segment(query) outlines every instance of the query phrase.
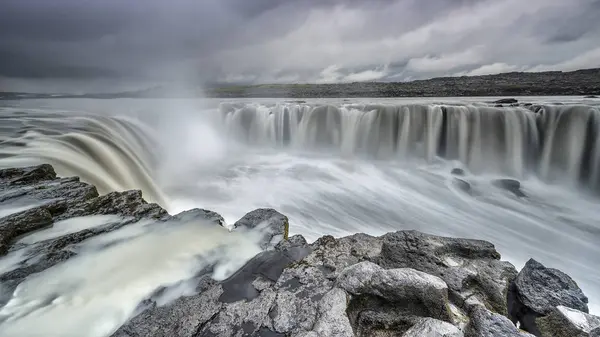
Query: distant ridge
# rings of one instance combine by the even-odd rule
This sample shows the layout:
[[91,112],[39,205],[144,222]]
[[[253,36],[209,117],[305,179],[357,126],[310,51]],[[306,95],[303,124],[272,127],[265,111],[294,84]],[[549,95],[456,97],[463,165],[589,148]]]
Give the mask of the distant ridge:
[[355,97],[449,97],[472,96],[555,96],[600,95],[600,67],[567,72],[558,71],[538,72],[513,72],[490,75],[451,77],[443,77],[405,82],[364,82],[325,84],[263,84],[251,85],[219,84],[215,83],[205,86],[203,92],[196,93],[192,91],[175,95],[166,88],[156,87],[138,91],[98,94],[93,93],[78,95],[37,94],[13,92],[0,93],[0,99],[57,98],[149,98],[172,97],[203,97],[226,98],[244,97],[296,98]]

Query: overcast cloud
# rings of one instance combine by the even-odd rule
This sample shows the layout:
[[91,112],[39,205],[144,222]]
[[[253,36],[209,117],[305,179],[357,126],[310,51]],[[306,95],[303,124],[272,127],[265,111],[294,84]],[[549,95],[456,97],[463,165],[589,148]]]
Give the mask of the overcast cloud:
[[213,81],[239,83],[398,81],[446,75],[476,75],[514,71],[571,70],[600,66],[600,0],[168,0],[0,0],[0,90],[17,90],[25,88],[50,91],[107,90],[130,86],[145,86],[172,81],[191,83]]

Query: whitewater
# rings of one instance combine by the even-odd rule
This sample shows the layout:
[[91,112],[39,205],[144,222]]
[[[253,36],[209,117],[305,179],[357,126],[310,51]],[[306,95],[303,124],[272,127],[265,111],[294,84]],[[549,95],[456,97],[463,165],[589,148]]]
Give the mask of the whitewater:
[[[325,234],[338,237],[360,232],[375,235],[402,229],[413,229],[436,235],[482,239],[494,243],[504,259],[513,263],[519,270],[531,256],[549,267],[560,269],[574,278],[591,300],[590,312],[600,314],[600,232],[598,199],[600,191],[600,100],[571,97],[528,97],[519,99],[532,104],[500,107],[485,98],[381,99],[318,99],[302,101],[278,99],[116,99],[110,100],[72,99],[0,101],[0,168],[52,163],[60,176],[76,176],[96,186],[101,194],[139,188],[147,201],[158,203],[173,214],[196,207],[217,211],[231,224],[254,208],[272,207],[289,217],[290,235],[302,233],[310,242]],[[90,336],[105,336],[134,313],[138,300],[167,282],[187,281],[194,256],[213,250],[215,241],[245,248],[243,253],[226,253],[239,259],[238,266],[258,251],[252,238],[232,237],[219,230],[184,225],[157,233],[138,223],[131,233],[115,233],[136,238],[135,245],[117,245],[107,253],[95,250],[97,242],[84,242],[79,259],[43,272],[25,282],[12,305],[0,308],[0,332],[3,325],[13,328],[31,325],[67,331],[92,324],[101,311],[107,317]],[[20,307],[49,293],[65,291],[46,284],[50,280],[66,288],[71,280],[86,279],[77,291],[85,296],[85,305],[63,306],[59,300],[53,310],[34,316]],[[108,223],[110,217],[93,219],[77,219],[21,239],[30,242]],[[501,177],[519,180],[524,197],[496,186],[493,182]],[[23,252],[17,251],[0,259],[0,273],[20,263]],[[99,283],[94,280],[124,265],[133,267]],[[0,209],[0,216],[18,212],[32,205]],[[67,325],[55,322],[77,311],[77,318]],[[154,267],[144,252],[149,252],[165,264]],[[456,167],[465,171],[464,177],[451,174]],[[124,297],[133,288],[143,293]],[[0,283],[0,299],[12,294],[3,294]],[[117,240],[100,235],[99,240]],[[175,291],[175,297],[187,292]],[[111,296],[103,296],[109,288]]]

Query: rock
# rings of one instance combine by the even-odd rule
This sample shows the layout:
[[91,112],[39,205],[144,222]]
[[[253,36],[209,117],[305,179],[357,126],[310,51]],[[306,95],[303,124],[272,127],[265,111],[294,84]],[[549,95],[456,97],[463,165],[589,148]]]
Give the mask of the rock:
[[600,337],[600,326],[597,327],[591,330],[590,334],[588,335],[591,337]]
[[574,280],[564,273],[558,270],[552,268],[548,268],[531,258],[519,273],[512,286],[509,296],[510,305],[509,312],[511,318],[513,322],[520,322],[523,329],[537,335],[536,318],[547,315],[553,311],[555,307],[562,306],[588,313],[588,299],[583,293]]
[[463,169],[459,168],[453,168],[451,172],[452,175],[460,176],[464,176],[465,175],[465,171]]
[[562,306],[554,308],[545,316],[536,319],[536,325],[539,331],[538,336],[549,337],[588,337],[593,328],[600,327],[600,317],[595,316],[573,309]]
[[493,103],[500,104],[509,104],[518,103],[518,100],[513,98],[503,98],[505,99],[500,99],[493,102]]
[[448,288],[445,282],[438,277],[409,268],[405,268],[386,270],[371,262],[361,262],[343,270],[337,280],[337,286],[356,296],[370,295],[379,297],[391,303],[401,303],[406,306],[409,302],[412,311],[422,311],[424,316],[431,317],[449,322],[451,316],[448,306]]
[[526,196],[521,190],[521,184],[519,181],[512,179],[497,179],[492,181],[492,185],[496,186],[497,187],[511,192],[517,196],[518,197],[526,197]]
[[464,337],[463,332],[453,325],[449,323],[431,318],[422,318],[406,332],[401,337]]
[[40,229],[51,226],[53,222],[52,215],[45,208],[34,208],[22,212],[5,217],[0,219],[0,256],[4,254],[8,249],[9,244],[19,236]]
[[226,223],[223,217],[219,214],[213,211],[195,208],[191,210],[185,211],[174,216],[173,215],[173,219],[181,221],[189,221],[197,219],[200,220],[206,220],[210,222],[214,223],[220,226],[225,227]]
[[464,332],[465,337],[527,337],[525,336],[534,337],[531,334],[521,331],[513,325],[509,319],[502,315],[490,311],[480,306],[475,306],[470,315],[471,319]]
[[271,248],[278,244],[282,240],[288,240],[289,224],[287,217],[273,209],[257,209],[248,213],[233,225],[234,230],[239,230],[243,228],[248,229],[254,229],[262,231],[264,234],[261,246],[264,249]]
[[429,235],[415,231],[401,231],[393,233],[389,233],[383,236],[381,254],[374,262],[385,268],[411,268],[437,276],[444,280],[448,286],[450,299],[460,308],[468,312],[470,307],[475,304],[481,304],[503,315],[507,315],[507,296],[510,283],[518,273],[512,264],[500,260],[500,255],[495,249],[494,245],[486,241],[450,238]]
[[472,195],[472,191],[470,183],[462,179],[457,178],[453,178],[452,182],[455,187],[470,195],[471,193]]
[[346,314],[347,304],[348,300],[345,292],[338,288],[335,288],[324,295],[319,304],[317,319],[313,331],[319,336],[328,336],[353,337],[354,335],[352,327]]
[[594,95],[587,95],[589,96],[584,96],[584,98],[591,99],[599,98],[598,96]]
[[56,179],[56,174],[52,166],[47,164],[42,164],[42,165],[31,167],[4,169],[0,170],[0,179],[5,180],[9,180],[8,185],[21,185],[38,183],[38,182],[51,180]]

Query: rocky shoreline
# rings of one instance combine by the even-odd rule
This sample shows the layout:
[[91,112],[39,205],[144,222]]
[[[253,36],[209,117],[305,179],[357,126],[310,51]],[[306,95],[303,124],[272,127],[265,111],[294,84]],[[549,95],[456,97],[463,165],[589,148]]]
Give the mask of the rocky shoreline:
[[[270,208],[251,211],[234,225],[233,231],[268,224],[262,246],[264,250],[226,280],[216,282],[206,273],[198,275],[195,294],[181,297],[165,305],[158,305],[156,299],[161,290],[140,304],[139,313],[111,335],[117,337],[150,336],[188,337],[209,336],[299,336],[308,337],[331,336],[549,336],[559,337],[600,336],[600,317],[588,314],[588,299],[569,276],[531,259],[519,273],[512,264],[502,260],[494,245],[485,241],[434,236],[415,231],[398,231],[378,237],[361,234],[340,238],[325,236],[310,244],[300,235],[288,237],[289,225],[287,217]],[[143,219],[160,222],[178,218],[209,220],[217,226],[225,224],[223,218],[214,212],[197,209],[172,216],[159,206],[145,202],[140,191],[117,192],[99,196],[95,187],[73,178],[58,178],[50,164],[33,167],[0,170],[0,251],[0,258],[22,250],[27,258],[12,268],[0,269],[0,309],[7,303],[17,285],[27,277],[65,261],[77,254],[68,247],[98,235],[122,228]],[[91,215],[119,215],[121,220],[63,235],[29,245],[19,239],[66,219]]]

